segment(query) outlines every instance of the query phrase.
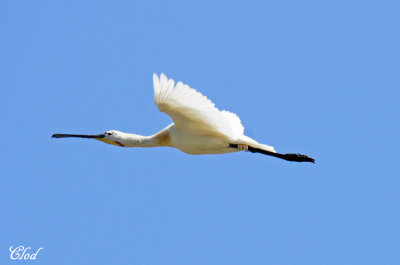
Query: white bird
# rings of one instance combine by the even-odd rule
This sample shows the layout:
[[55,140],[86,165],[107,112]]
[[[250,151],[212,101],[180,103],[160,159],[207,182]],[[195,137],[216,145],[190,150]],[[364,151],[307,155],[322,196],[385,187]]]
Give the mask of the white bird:
[[62,134],[55,134],[51,137],[58,138],[71,137],[90,138],[98,140],[106,143],[123,147],[148,147],[165,146],[174,147],[188,154],[196,155],[205,154],[219,154],[243,151],[255,152],[280,158],[290,161],[305,162],[315,162],[313,158],[300,154],[281,154],[276,152],[273,147],[259,143],[249,137],[244,135],[244,128],[238,116],[231,112],[223,110],[221,111],[206,97],[194,89],[181,82],[175,83],[174,79],[168,79],[166,75],[161,74],[160,78],[154,72],[153,77],[155,103],[160,111],[169,115],[174,122],[159,132],[151,136],[144,136],[112,130],[96,135]]

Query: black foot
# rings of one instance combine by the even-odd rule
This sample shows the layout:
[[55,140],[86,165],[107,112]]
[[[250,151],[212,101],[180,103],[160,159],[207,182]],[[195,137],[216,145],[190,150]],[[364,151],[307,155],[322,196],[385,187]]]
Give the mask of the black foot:
[[315,163],[315,159],[312,158],[306,155],[300,154],[289,153],[287,154],[283,154],[283,156],[282,158],[289,161],[304,162],[310,162]]

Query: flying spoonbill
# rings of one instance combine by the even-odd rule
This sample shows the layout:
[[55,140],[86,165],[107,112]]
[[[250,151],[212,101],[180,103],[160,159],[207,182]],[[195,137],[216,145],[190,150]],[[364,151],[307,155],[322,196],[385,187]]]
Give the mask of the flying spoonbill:
[[175,83],[174,79],[168,79],[166,75],[162,74],[158,78],[158,74],[153,74],[154,95],[155,103],[160,111],[169,115],[172,119],[173,123],[154,135],[148,136],[144,136],[112,130],[96,135],[66,134],[55,134],[51,136],[55,138],[74,137],[95,139],[105,143],[123,147],[148,147],[165,146],[174,147],[188,154],[196,155],[203,154],[219,154],[243,151],[249,151],[255,153],[259,153],[280,158],[289,161],[306,162],[310,162],[314,163],[314,159],[306,155],[290,153],[285,154],[277,153],[272,146],[259,143],[249,137],[244,135],[244,128],[238,116],[231,112],[224,110],[220,111],[209,99],[194,89],[181,82]]

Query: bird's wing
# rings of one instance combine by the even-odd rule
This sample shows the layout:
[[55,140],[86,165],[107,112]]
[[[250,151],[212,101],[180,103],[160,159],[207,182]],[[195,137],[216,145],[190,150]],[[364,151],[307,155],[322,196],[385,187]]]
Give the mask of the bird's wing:
[[154,91],[155,103],[161,112],[167,113],[173,120],[176,128],[184,129],[196,134],[205,135],[212,135],[221,134],[235,140],[242,136],[244,132],[244,128],[239,118],[236,114],[226,111],[221,111],[216,108],[213,102],[194,89],[180,82],[175,85],[174,79],[169,79],[162,73],[159,79],[158,74],[153,74]]

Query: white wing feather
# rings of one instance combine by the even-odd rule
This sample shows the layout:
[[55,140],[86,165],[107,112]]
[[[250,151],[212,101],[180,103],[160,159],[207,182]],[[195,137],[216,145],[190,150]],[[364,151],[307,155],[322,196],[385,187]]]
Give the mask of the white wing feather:
[[180,82],[175,85],[174,79],[169,79],[162,73],[159,79],[158,74],[153,74],[154,91],[155,103],[161,112],[168,114],[173,120],[176,128],[191,131],[201,135],[223,135],[233,140],[243,137],[244,129],[239,118],[236,114],[226,111],[221,111],[216,108],[213,102],[194,89]]

